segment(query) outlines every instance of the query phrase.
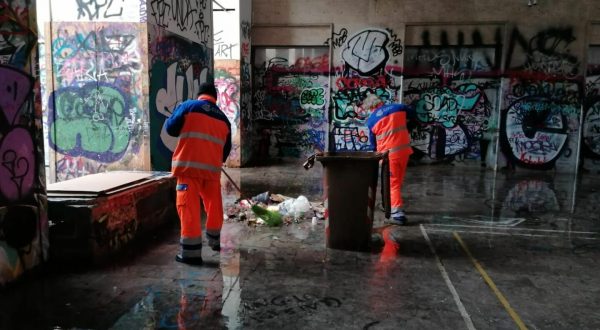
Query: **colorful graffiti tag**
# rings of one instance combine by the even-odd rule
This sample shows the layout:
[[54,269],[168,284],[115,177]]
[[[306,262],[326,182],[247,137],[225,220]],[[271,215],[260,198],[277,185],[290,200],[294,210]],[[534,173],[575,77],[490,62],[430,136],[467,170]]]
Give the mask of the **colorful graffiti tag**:
[[36,37],[29,27],[29,22],[28,9],[24,1],[21,6],[18,5],[20,1],[14,1],[16,5],[11,5],[2,1],[0,5],[0,64],[4,64],[19,68],[24,68],[27,64],[31,52],[36,42]]
[[400,68],[393,65],[399,62],[399,57],[403,51],[401,42],[393,31],[389,29],[377,29],[373,28],[361,30],[350,36],[347,28],[341,28],[339,32],[335,32],[325,44],[331,44],[334,49],[334,56],[342,61],[334,62],[332,94],[332,118],[329,142],[329,149],[337,151],[368,150],[373,149],[368,139],[369,134],[366,125],[366,119],[378,104],[399,101],[400,77]]
[[[52,54],[55,89],[50,95],[48,101],[48,132],[49,146],[57,152],[54,167],[56,181],[92,173],[85,171],[74,173],[63,166],[58,166],[64,158],[83,157],[78,161],[87,163],[81,166],[90,170],[97,169],[105,169],[107,165],[115,169],[142,170],[148,167],[145,153],[141,149],[148,137],[148,116],[145,110],[142,77],[144,73],[142,59],[144,52],[140,43],[139,24],[133,23],[60,23],[55,25],[52,43]],[[69,172],[60,172],[64,168]]]
[[411,143],[414,149],[433,159],[438,160],[460,155],[465,158],[480,158],[479,142],[487,131],[493,107],[488,95],[493,95],[498,87],[498,81],[489,79],[470,79],[466,83],[463,79],[452,83],[448,86],[441,86],[438,80],[412,79],[407,82],[407,88],[405,92],[405,102],[413,106],[416,113],[416,121],[411,130]]
[[314,50],[320,55],[314,56],[288,56],[287,50],[281,52],[278,57],[266,58],[266,49],[262,49],[255,59],[254,74],[253,119],[257,124],[256,133],[260,138],[258,154],[261,159],[277,157],[288,157],[299,158],[325,149],[328,118],[327,111],[329,103],[329,81],[328,77],[329,59],[325,49]]
[[422,30],[420,45],[405,46],[405,58],[403,71],[405,75],[404,85],[403,102],[413,106],[416,113],[416,121],[411,124],[411,143],[418,157],[425,161],[479,159],[483,160],[490,126],[494,127],[498,112],[497,105],[500,80],[494,77],[499,73],[500,64],[498,55],[501,51],[501,28],[486,28],[485,33],[477,29],[467,30],[458,29],[451,43],[449,33],[443,29],[437,32],[426,29]]
[[580,110],[579,93],[579,84],[566,82],[528,81],[518,79],[511,79],[510,90],[507,94],[507,98],[511,100],[506,110],[502,113],[500,134],[501,142],[506,154],[516,163],[522,166],[536,168],[551,168],[560,157],[570,158],[574,153],[575,145],[567,143],[579,129],[579,114]]
[[228,166],[240,167],[240,133],[239,129],[240,117],[240,95],[239,91],[240,87],[239,76],[239,61],[234,61],[236,67],[232,68],[224,65],[221,69],[218,59],[215,64],[215,86],[218,92],[218,98],[217,103],[220,108],[228,118],[231,124],[232,136],[232,148],[227,162]]

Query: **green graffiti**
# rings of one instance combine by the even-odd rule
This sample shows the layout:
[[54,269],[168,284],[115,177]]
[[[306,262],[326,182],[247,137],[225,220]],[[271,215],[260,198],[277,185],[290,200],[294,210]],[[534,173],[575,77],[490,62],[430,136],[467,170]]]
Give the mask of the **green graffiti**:
[[129,114],[127,103],[122,93],[113,87],[90,83],[80,88],[68,87],[53,93],[54,105],[53,110],[53,121],[49,126],[50,145],[59,152],[73,156],[83,155],[88,158],[106,162],[112,162],[120,158],[127,149],[132,135],[126,119]]
[[303,90],[300,96],[300,103],[302,107],[315,107],[313,106],[322,107],[325,103],[324,91],[323,88],[312,88]]

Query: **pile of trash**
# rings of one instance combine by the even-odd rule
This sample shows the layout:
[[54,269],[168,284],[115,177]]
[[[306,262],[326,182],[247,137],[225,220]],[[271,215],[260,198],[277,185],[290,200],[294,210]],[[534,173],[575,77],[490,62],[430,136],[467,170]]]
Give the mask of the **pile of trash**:
[[[224,220],[229,221],[245,221],[250,225],[258,225],[277,226],[281,224],[288,225],[294,223],[298,223],[305,220],[311,220],[314,225],[320,220],[324,219],[325,209],[322,202],[320,203],[310,202],[305,196],[301,195],[296,198],[289,197],[279,194],[272,194],[268,191],[255,196],[250,199],[244,199],[228,207],[224,216]],[[266,210],[263,212],[257,212],[257,210]],[[278,219],[273,222],[273,218]]]

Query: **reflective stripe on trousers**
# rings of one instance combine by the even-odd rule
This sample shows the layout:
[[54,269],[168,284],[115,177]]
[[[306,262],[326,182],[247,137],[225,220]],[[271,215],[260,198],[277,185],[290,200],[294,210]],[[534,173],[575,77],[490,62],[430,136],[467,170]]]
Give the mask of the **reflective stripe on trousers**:
[[177,181],[177,210],[181,224],[181,235],[180,242],[182,257],[189,257],[200,256],[202,244],[201,215],[201,200],[207,214],[206,231],[213,236],[219,234],[223,223],[223,210],[221,192],[220,181],[186,177],[179,177]]
[[407,168],[408,160],[411,155],[401,155],[400,157],[391,159],[389,160],[390,166],[390,188],[391,208],[391,212],[393,216],[394,211],[399,212],[397,211],[402,210],[404,205],[402,197],[402,189],[405,173]]

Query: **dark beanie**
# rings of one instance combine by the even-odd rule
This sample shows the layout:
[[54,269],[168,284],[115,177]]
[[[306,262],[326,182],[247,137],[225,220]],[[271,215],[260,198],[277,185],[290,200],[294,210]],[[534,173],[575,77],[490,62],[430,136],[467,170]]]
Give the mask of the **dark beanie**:
[[217,91],[213,83],[202,83],[199,88],[198,96],[203,94],[211,96],[216,99],[217,97]]

